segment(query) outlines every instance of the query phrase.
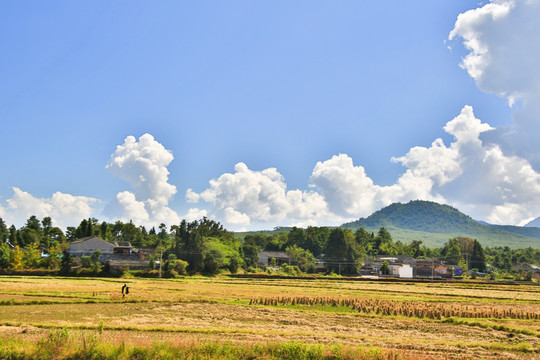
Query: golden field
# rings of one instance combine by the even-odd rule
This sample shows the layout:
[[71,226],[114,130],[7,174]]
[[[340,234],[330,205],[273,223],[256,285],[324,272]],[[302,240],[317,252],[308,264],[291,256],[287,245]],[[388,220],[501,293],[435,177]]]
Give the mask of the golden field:
[[[39,353],[59,358],[101,358],[145,358],[127,350],[134,347],[155,349],[146,357],[173,358],[161,345],[183,349],[182,358],[295,358],[295,353],[307,358],[423,359],[540,359],[540,286],[533,284],[506,285],[469,282],[394,282],[360,281],[330,278],[314,279],[235,278],[226,276],[208,277],[187,277],[179,279],[22,277],[0,276],[0,344],[6,349],[0,357],[29,358]],[[73,356],[67,346],[88,349],[91,344],[95,353],[80,352]],[[121,286],[128,283],[131,293],[122,299]],[[98,350],[103,344],[115,348],[117,352]]]

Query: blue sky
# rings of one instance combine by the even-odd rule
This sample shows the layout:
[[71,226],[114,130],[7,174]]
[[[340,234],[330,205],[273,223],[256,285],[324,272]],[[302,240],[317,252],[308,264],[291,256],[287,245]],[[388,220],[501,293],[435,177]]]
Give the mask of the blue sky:
[[[419,198],[449,203],[479,219],[500,223],[523,223],[539,216],[539,155],[532,145],[527,148],[519,134],[537,134],[537,111],[529,105],[538,93],[538,76],[519,73],[528,68],[521,63],[509,64],[504,42],[503,33],[527,34],[530,43],[519,41],[511,58],[538,59],[537,29],[534,25],[514,30],[512,21],[527,24],[524,17],[538,15],[538,2],[512,1],[489,2],[445,0],[441,1],[332,2],[322,1],[214,1],[198,2],[176,1],[12,2],[4,4],[0,17],[0,115],[2,123],[0,194],[0,216],[19,227],[29,215],[50,216],[61,226],[74,225],[88,215],[103,220],[131,220],[151,226],[205,215],[221,221],[231,230],[269,228],[279,225],[331,225],[365,216],[392,202]],[[481,65],[467,65],[464,60],[473,53]],[[459,26],[457,16],[471,10]],[[445,149],[431,145],[439,137]],[[511,171],[528,175],[514,178],[507,173]],[[464,127],[469,130],[467,137],[458,131]],[[481,165],[495,163],[504,169]],[[476,40],[489,50],[474,46]],[[476,197],[479,182],[484,184]]]

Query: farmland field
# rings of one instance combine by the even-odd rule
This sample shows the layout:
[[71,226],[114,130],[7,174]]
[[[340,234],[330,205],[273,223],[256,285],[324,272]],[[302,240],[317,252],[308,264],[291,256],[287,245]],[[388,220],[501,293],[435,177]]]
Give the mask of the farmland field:
[[[399,282],[355,281],[335,279],[289,279],[212,277],[188,277],[177,279],[136,279],[21,277],[0,276],[0,358],[153,358],[288,358],[441,359],[534,359],[540,357],[540,286],[528,284],[517,285],[473,283]],[[128,283],[131,292],[122,299],[121,286]]]

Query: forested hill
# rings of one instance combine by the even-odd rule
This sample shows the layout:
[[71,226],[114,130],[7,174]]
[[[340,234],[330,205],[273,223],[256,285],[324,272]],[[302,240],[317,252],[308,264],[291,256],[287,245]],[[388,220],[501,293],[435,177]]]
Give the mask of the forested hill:
[[540,248],[540,229],[531,228],[527,231],[522,231],[523,228],[514,226],[497,226],[481,224],[451,206],[439,204],[434,202],[417,200],[405,204],[396,203],[382,209],[365,218],[341,225],[342,227],[354,229],[361,227],[367,230],[374,231],[380,227],[384,227],[390,230],[394,238],[403,242],[409,242],[413,240],[421,240],[428,246],[440,246],[451,237],[460,236],[465,236],[477,239],[485,246],[491,247],[500,246],[508,246],[512,248],[522,248],[527,247]]

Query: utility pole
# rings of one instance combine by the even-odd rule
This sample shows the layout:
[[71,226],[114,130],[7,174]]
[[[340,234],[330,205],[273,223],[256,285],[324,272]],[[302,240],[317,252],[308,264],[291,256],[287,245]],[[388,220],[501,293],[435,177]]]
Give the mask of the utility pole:
[[162,261],[162,248],[160,251],[160,259],[159,274],[159,278],[161,278]]

